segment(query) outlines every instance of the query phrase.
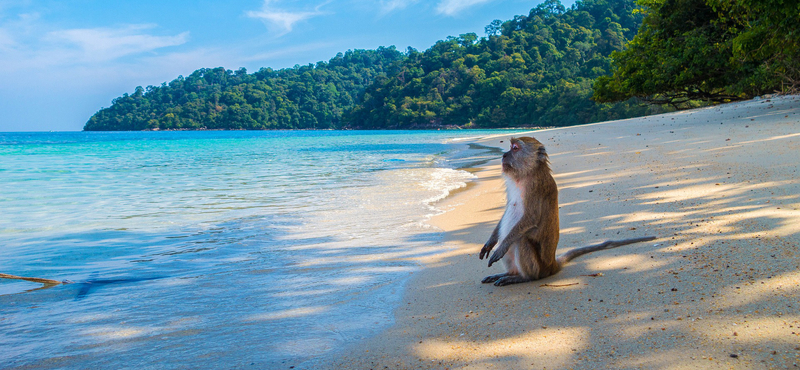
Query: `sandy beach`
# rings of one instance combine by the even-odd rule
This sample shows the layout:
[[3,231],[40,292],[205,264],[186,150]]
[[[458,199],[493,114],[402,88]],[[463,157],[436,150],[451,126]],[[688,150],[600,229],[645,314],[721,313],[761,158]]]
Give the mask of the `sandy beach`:
[[[349,347],[313,367],[375,369],[479,369],[644,368],[648,369],[727,368],[779,369],[800,366],[800,167],[800,96],[766,98],[668,114],[535,132],[531,134],[546,145],[559,191],[561,230],[559,252],[608,240],[653,235],[659,239],[586,255],[567,265],[559,274],[539,281],[503,287],[479,283],[484,276],[504,271],[501,263],[488,268],[477,254],[502,214],[505,196],[498,159],[474,171],[479,178],[467,189],[449,197],[441,206],[449,211],[431,222],[447,232],[442,254],[423,259],[423,271],[414,274],[395,313],[395,325],[377,336]],[[509,137],[488,137],[477,143],[507,149]]]

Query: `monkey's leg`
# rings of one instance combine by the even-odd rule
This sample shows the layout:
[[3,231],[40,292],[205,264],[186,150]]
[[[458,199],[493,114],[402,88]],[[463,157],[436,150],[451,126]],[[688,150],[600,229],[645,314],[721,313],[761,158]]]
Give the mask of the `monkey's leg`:
[[508,251],[511,246],[512,245],[518,242],[520,238],[536,228],[536,226],[530,226],[523,229],[519,225],[514,227],[510,233],[506,236],[491,256],[489,260],[488,266],[490,267],[496,262],[502,259]]
[[507,274],[507,276],[502,277],[496,280],[494,283],[495,286],[502,286],[514,284],[528,282],[534,279],[527,278],[520,275],[515,275]]
[[488,265],[490,267],[496,262],[500,261],[505,255],[513,244],[519,238],[515,238],[513,242],[506,238],[501,244],[494,252],[491,256],[489,260]]
[[507,273],[500,273],[502,274],[491,275],[484,278],[481,282],[484,283],[491,283],[510,275]]

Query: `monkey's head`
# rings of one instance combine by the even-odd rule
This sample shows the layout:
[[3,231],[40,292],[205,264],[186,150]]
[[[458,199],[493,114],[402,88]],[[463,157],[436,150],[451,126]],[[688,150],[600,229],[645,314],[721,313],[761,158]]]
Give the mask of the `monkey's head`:
[[544,169],[549,169],[548,155],[543,144],[534,138],[528,137],[510,138],[510,140],[511,147],[509,151],[504,153],[502,159],[502,169],[504,173],[513,178],[517,179],[525,177],[534,171]]

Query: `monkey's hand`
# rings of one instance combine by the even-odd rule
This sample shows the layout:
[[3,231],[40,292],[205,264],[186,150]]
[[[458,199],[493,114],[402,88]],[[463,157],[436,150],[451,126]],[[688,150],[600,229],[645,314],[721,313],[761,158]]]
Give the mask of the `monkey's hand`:
[[497,262],[497,261],[501,260],[507,251],[507,247],[505,250],[501,248],[500,248],[494,252],[489,260],[488,265],[488,267],[491,267],[493,263]]
[[482,259],[489,256],[489,254],[497,243],[499,238],[499,224],[494,230],[491,235],[489,239],[482,248],[479,255],[479,259],[483,260]]
[[498,246],[498,247],[491,256],[488,263],[488,266],[491,267],[493,263],[497,262],[497,261],[501,260],[508,251],[510,247],[515,241],[506,239]]
[[493,248],[497,242],[496,240],[491,240],[490,238],[482,248],[479,255],[479,259],[483,259],[484,257],[488,257]]

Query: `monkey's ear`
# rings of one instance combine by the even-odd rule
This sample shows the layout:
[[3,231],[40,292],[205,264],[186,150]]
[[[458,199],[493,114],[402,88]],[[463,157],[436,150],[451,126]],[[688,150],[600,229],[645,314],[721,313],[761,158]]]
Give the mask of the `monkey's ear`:
[[548,154],[547,154],[544,146],[540,145],[537,149],[536,153],[536,157],[538,161],[542,161],[543,162],[548,160]]

